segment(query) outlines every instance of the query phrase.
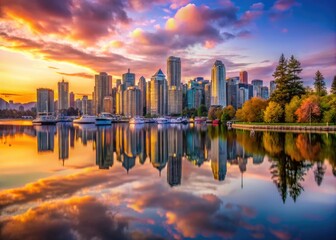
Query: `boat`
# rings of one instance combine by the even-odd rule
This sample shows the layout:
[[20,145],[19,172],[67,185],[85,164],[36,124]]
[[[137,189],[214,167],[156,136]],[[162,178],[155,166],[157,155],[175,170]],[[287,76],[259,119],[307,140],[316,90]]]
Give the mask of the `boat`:
[[112,121],[113,120],[107,117],[105,117],[101,115],[97,117],[96,118],[95,124],[98,125],[111,125]]
[[169,121],[169,123],[174,124],[184,124],[188,123],[188,120],[187,119],[182,117],[177,117],[179,118],[171,118]]
[[165,124],[169,123],[168,119],[163,117],[159,117],[161,118],[157,118],[156,120],[158,124]]
[[220,120],[218,119],[214,119],[212,122],[213,125],[218,125],[220,122]]
[[135,116],[137,117],[134,117],[130,119],[129,124],[144,124],[145,122],[145,120],[141,117]]
[[45,112],[47,113],[39,113],[36,119],[35,119],[31,122],[35,125],[52,125],[57,123],[56,118],[51,114],[53,113],[49,113]]
[[204,117],[196,117],[194,120],[195,123],[198,124],[206,123],[206,118]]
[[73,123],[82,124],[95,124],[96,122],[96,118],[97,118],[96,116],[88,115],[84,115],[82,116],[78,119],[73,120]]

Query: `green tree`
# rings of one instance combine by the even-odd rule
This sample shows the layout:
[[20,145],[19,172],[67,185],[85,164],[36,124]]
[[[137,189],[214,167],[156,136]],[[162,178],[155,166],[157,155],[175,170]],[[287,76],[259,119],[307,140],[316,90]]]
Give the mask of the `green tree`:
[[296,118],[295,112],[299,107],[301,103],[301,99],[297,96],[294,96],[290,102],[290,103],[285,105],[285,122],[289,123],[293,123],[297,121],[297,116]]
[[319,70],[315,73],[314,84],[315,91],[318,96],[322,96],[327,95],[327,92],[325,83],[324,78],[321,72]]
[[207,116],[208,111],[207,110],[206,106],[203,104],[202,104],[198,107],[197,111],[197,115],[200,116]]
[[283,109],[278,103],[271,101],[267,107],[264,113],[264,121],[267,123],[276,123],[280,122],[283,115],[284,110]]
[[220,106],[211,106],[208,113],[208,118],[212,120],[219,119],[221,119],[222,111],[222,107]]
[[331,87],[331,94],[335,94],[336,96],[336,76],[335,74]]
[[299,76],[302,71],[301,65],[299,61],[292,55],[288,62],[282,53],[279,62],[273,75],[276,85],[276,90],[272,93],[271,97],[271,101],[277,102],[279,104],[284,108],[285,104],[289,103],[291,99],[295,96],[300,96],[305,93],[305,89],[302,81],[300,76]]
[[301,63],[292,55],[289,60],[288,63],[287,69],[288,73],[288,77],[290,88],[290,100],[295,96],[302,96],[305,92],[304,86],[303,85],[303,81],[302,81],[300,76],[299,76],[302,71]]

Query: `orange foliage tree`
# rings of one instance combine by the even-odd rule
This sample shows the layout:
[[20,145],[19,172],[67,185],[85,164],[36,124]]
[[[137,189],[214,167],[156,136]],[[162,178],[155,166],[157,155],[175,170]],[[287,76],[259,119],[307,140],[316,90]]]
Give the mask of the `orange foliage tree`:
[[321,112],[320,107],[318,101],[318,97],[314,95],[313,95],[303,100],[299,108],[295,111],[295,115],[297,116],[298,122],[314,122],[318,121],[321,115]]

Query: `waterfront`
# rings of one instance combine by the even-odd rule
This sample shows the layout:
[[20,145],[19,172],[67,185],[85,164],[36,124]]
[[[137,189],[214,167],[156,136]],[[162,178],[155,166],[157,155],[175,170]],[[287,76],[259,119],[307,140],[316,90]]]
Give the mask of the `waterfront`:
[[155,125],[130,126],[126,124],[116,124],[106,127],[97,127],[93,125],[74,126],[65,124],[54,126],[27,126],[21,125],[0,125],[0,201],[1,215],[0,225],[1,239],[88,239],[96,238],[107,239],[146,239],[153,238],[176,239],[201,238],[268,239],[331,239],[335,236],[336,192],[336,134],[256,132],[251,135],[249,131],[237,130],[228,131],[221,126]]

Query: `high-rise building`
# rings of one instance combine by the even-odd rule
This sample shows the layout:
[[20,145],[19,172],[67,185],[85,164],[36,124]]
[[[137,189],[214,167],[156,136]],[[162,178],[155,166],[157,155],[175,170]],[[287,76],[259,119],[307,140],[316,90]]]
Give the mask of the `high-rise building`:
[[135,86],[129,86],[124,93],[124,102],[125,100],[124,107],[125,105],[124,114],[125,116],[130,117],[138,116],[142,114],[141,107],[141,93],[139,88]]
[[236,109],[238,108],[239,90],[238,83],[239,85],[240,79],[239,77],[234,77],[232,78],[227,79],[227,105],[231,105]]
[[183,96],[182,91],[180,87],[173,86],[169,86],[171,87],[168,87],[168,114],[181,114],[182,112],[182,107],[183,103],[182,102]]
[[94,96],[94,101],[95,114],[98,114],[103,111],[103,105],[104,97],[109,96],[111,96],[112,92],[112,76],[104,72],[102,72],[98,75],[95,75],[95,79]]
[[204,102],[203,97],[203,91],[202,86],[196,83],[197,84],[192,84],[188,87],[187,94],[187,108],[190,109],[196,109]]
[[225,81],[226,77],[226,73],[224,64],[220,60],[216,60],[212,68],[211,73],[211,105],[220,105],[224,107],[226,106],[226,83]]
[[76,99],[75,102],[75,109],[78,109],[81,113],[82,109],[82,100],[78,99]]
[[69,97],[69,102],[70,106],[69,107],[75,108],[75,94],[72,92],[70,92]]
[[141,115],[145,115],[146,113],[146,83],[147,85],[146,80],[142,75],[139,79],[138,84],[138,88],[140,89],[141,95],[140,106],[141,104]]
[[181,81],[181,61],[179,57],[178,57],[171,56],[167,58],[167,76],[168,86],[173,86],[180,87]]
[[125,84],[125,89],[126,89],[130,86],[134,86],[135,84],[135,74],[130,72],[130,69],[128,69],[128,72],[123,74],[122,77],[122,83]]
[[121,115],[125,114],[124,113],[124,89],[125,91],[124,86],[126,85],[122,84],[118,86],[116,93],[116,114]]
[[103,111],[105,112],[112,113],[113,111],[113,101],[112,96],[106,96],[105,98],[104,96],[103,105]]
[[47,112],[52,113],[54,113],[54,91],[50,89],[43,88],[39,88],[38,90],[37,88],[37,102],[36,106],[37,110],[37,113]]
[[211,105],[211,83],[208,83],[204,85],[204,102],[207,109],[209,109]]
[[262,86],[261,89],[261,97],[264,99],[268,99],[269,97],[269,90],[267,86]]
[[248,84],[248,75],[247,71],[241,71],[240,74],[239,79],[240,83]]
[[273,92],[274,92],[276,88],[276,84],[274,80],[272,81],[270,81],[270,89],[269,87],[270,92],[269,96],[271,96]]
[[64,81],[64,79],[63,78],[61,82],[58,82],[58,111],[67,110],[69,107],[69,83]]
[[84,95],[82,98],[81,102],[82,104],[81,110],[83,114],[88,114],[89,109],[88,102],[88,96]]
[[263,81],[258,79],[255,79],[251,81],[253,88],[253,97],[262,97],[261,94],[261,89],[263,85]]
[[165,115],[167,114],[168,106],[167,108],[168,103],[168,99],[167,82],[166,78],[161,69],[159,69],[152,77],[150,82],[147,85],[147,102],[146,100],[147,105],[146,110],[147,110],[147,114],[156,115]]

